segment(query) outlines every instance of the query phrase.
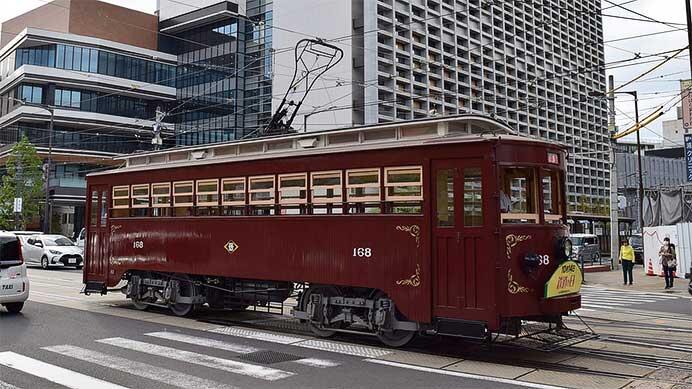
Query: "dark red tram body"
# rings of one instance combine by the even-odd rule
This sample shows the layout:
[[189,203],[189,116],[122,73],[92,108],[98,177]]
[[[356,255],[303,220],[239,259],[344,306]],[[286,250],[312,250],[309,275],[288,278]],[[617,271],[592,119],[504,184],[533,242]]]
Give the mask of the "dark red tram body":
[[[242,288],[291,289],[294,282],[318,287],[300,298],[295,315],[308,321],[319,336],[354,325],[379,334],[385,343],[396,345],[407,342],[406,334],[424,330],[454,335],[481,336],[509,329],[524,319],[559,322],[562,314],[580,307],[579,291],[562,297],[544,298],[544,286],[566,256],[563,247],[567,234],[564,191],[565,153],[559,146],[512,136],[505,125],[483,117],[469,115],[450,119],[430,120],[297,135],[131,156],[126,167],[88,176],[87,236],[84,278],[88,292],[103,292],[125,278],[133,285],[126,292],[143,310],[147,303],[173,306],[176,314],[186,314],[204,302],[214,306],[245,306],[254,303],[243,299]],[[331,173],[331,193],[317,198],[319,172]],[[244,185],[231,186],[224,178],[243,178]],[[289,295],[277,292],[274,297],[283,300]],[[271,152],[281,144],[291,149]],[[187,183],[196,182],[189,197]],[[215,182],[217,196],[210,196]]]

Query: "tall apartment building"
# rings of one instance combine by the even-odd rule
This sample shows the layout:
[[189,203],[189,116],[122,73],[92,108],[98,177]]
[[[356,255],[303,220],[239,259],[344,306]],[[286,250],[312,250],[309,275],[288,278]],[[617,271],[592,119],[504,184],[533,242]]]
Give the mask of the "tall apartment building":
[[[79,231],[83,224],[86,189],[85,175],[90,171],[112,165],[112,156],[151,148],[152,130],[156,107],[175,99],[176,56],[158,51],[158,20],[156,16],[97,1],[71,0],[56,0],[1,24],[0,33],[0,164],[6,158],[13,144],[24,135],[35,145],[44,161],[48,153],[51,109],[54,121],[52,159],[49,186],[54,223],[60,226],[61,232],[69,235]],[[163,134],[169,143],[175,143],[172,134]]]
[[[600,0],[548,0],[540,2],[467,0],[306,0],[188,1],[159,0],[162,32],[176,17],[179,25],[202,23],[209,34],[221,27],[210,22],[222,18],[217,7],[226,7],[225,19],[236,24],[233,49],[235,62],[229,62],[232,82],[225,90],[233,92],[223,96],[233,101],[226,107],[236,115],[220,127],[236,123],[236,138],[248,134],[267,123],[290,84],[294,67],[293,47],[301,38],[318,37],[335,44],[344,51],[344,59],[320,80],[306,99],[294,123],[296,130],[313,130],[470,112],[488,114],[505,121],[522,134],[567,145],[570,150],[568,182],[569,202],[573,210],[579,202],[607,199],[609,184],[606,103],[588,96],[590,91],[605,91],[604,54]],[[184,144],[205,143],[214,139],[215,125],[192,120],[177,124],[185,136],[194,132],[194,138],[178,139]],[[211,44],[196,51],[212,54],[222,46]],[[178,63],[198,60],[205,62],[203,56],[181,58]],[[196,85],[197,94],[204,91],[205,81]],[[178,88],[179,98],[188,98],[187,91]],[[215,115],[199,115],[203,121]]]

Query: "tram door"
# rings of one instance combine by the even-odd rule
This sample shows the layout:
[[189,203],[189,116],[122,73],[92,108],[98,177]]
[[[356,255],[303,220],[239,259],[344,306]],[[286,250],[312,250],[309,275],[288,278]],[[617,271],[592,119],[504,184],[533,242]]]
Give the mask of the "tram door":
[[488,310],[494,299],[492,282],[495,269],[492,252],[497,249],[492,247],[491,232],[485,226],[491,215],[484,215],[484,210],[488,210],[489,198],[487,194],[489,174],[481,160],[459,159],[434,161],[432,172],[434,199],[433,210],[433,267],[434,289],[433,293],[434,315],[439,317],[460,318],[471,320],[484,320]]
[[87,239],[85,243],[85,280],[100,282],[106,282],[108,274],[108,243],[109,239],[108,222],[109,190],[108,186],[99,185],[90,187],[89,200],[89,216],[87,230]]

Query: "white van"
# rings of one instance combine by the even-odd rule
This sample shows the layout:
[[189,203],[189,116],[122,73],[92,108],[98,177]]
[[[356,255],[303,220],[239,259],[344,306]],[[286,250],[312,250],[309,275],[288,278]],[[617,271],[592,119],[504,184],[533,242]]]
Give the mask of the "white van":
[[29,281],[27,275],[27,271],[21,251],[21,244],[19,239],[16,235],[6,232],[0,232],[0,305],[2,305],[11,313],[19,313],[22,309],[29,295]]

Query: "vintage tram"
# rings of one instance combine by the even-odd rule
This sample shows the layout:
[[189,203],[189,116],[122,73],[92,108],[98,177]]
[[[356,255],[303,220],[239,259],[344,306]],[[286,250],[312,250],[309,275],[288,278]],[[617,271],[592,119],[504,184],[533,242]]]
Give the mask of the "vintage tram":
[[86,293],[105,293],[124,279],[128,285],[122,289],[139,310],[152,305],[168,307],[175,315],[188,315],[205,303],[214,308],[238,308],[287,300],[297,285],[305,285],[292,312],[318,336],[329,336],[338,331],[365,331],[378,336],[388,346],[402,346],[418,332],[480,338],[499,332],[516,333],[524,320],[561,324],[563,315],[580,307],[581,274],[570,258],[564,186],[566,152],[558,145],[516,136],[510,127],[485,116],[463,115],[335,130],[287,135],[124,156],[124,167],[89,175],[84,280]]

